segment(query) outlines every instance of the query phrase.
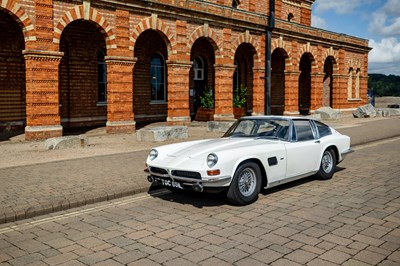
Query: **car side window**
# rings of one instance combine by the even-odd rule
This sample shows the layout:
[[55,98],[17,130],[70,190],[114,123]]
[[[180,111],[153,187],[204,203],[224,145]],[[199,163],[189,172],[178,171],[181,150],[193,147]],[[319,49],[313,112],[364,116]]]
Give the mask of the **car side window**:
[[297,141],[303,141],[316,139],[315,138],[314,132],[313,132],[311,123],[307,120],[293,120],[294,124],[296,136]]
[[319,132],[320,139],[321,138],[332,134],[331,130],[329,126],[318,121],[315,121],[315,123]]

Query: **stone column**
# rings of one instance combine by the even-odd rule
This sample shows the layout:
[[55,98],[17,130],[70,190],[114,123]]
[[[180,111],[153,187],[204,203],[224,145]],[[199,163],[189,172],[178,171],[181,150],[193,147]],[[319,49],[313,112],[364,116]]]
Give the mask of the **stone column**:
[[131,133],[135,132],[135,125],[133,109],[133,69],[135,62],[135,60],[129,57],[117,56],[106,56],[105,59],[107,67],[107,120],[106,129],[107,133]]
[[215,97],[214,95],[215,101],[215,109],[214,120],[234,120],[233,109],[233,77],[235,66],[228,64],[215,64]]
[[299,115],[299,99],[298,101],[299,93],[299,78],[300,72],[298,71],[285,71],[285,106],[284,115]]
[[168,115],[167,120],[168,124],[175,125],[182,125],[189,124],[191,120],[190,116],[189,99],[189,72],[192,65],[190,61],[167,60],[168,76]]
[[265,69],[263,68],[258,67],[254,67],[253,70],[253,108],[252,115],[255,116],[260,115],[264,115],[265,113]]
[[25,59],[26,69],[26,121],[27,125],[25,129],[25,139],[29,140],[36,139],[41,139],[62,136],[62,127],[60,123],[59,106],[59,64],[63,54],[62,52],[34,50],[24,50],[23,53]]

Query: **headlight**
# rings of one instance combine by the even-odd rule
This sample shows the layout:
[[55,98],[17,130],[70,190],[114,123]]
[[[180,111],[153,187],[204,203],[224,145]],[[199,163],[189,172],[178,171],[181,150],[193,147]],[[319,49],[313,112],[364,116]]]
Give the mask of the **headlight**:
[[216,165],[218,161],[218,156],[216,154],[212,153],[208,155],[207,158],[207,164],[209,168],[210,166],[210,168]]
[[158,154],[158,151],[154,149],[152,149],[149,154],[149,157],[151,161],[157,158]]

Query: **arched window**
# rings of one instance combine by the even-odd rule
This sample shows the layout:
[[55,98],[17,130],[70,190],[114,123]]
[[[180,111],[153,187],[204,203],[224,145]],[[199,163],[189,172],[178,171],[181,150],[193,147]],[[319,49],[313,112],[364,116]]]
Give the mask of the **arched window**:
[[166,101],[166,93],[165,72],[165,61],[161,54],[157,53],[155,53],[151,58],[151,67],[150,71],[151,81],[151,100],[154,101]]
[[105,104],[107,101],[107,66],[105,60],[106,50],[107,49],[104,48],[100,49],[97,55],[98,63],[98,104]]
[[203,60],[199,57],[196,57],[193,64],[194,76],[194,80],[204,80],[204,64]]
[[353,98],[352,93],[353,95],[352,87],[353,89],[353,68],[350,68],[348,74],[348,99],[352,99]]
[[289,13],[288,16],[288,21],[291,22],[293,20],[294,16],[292,13]]
[[358,68],[357,67],[356,73],[356,77],[355,92],[355,98],[358,99],[360,98],[360,74],[361,70]]
[[232,3],[232,8],[233,8],[237,9],[240,3],[238,0],[233,0]]

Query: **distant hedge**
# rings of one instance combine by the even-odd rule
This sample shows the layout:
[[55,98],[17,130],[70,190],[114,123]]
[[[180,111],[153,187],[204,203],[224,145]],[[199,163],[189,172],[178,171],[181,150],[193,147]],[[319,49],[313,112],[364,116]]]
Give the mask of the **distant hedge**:
[[400,96],[400,76],[393,75],[375,74],[369,74],[368,84],[368,88],[374,92],[375,96]]

